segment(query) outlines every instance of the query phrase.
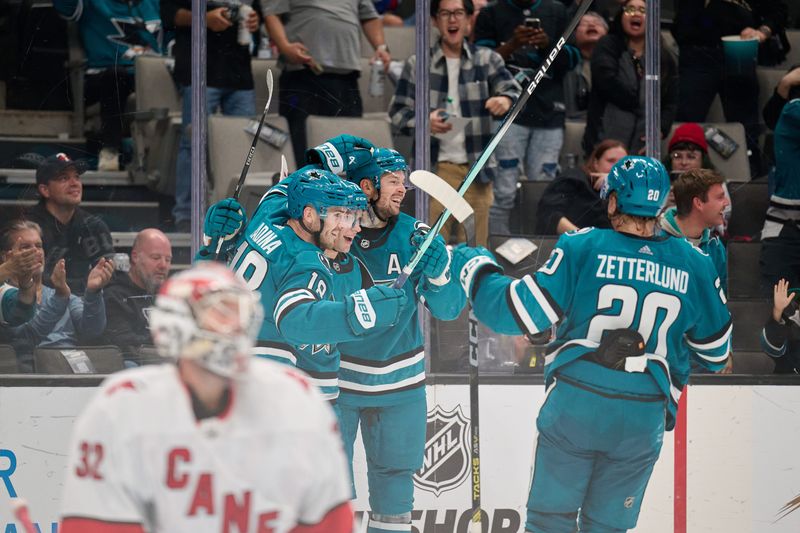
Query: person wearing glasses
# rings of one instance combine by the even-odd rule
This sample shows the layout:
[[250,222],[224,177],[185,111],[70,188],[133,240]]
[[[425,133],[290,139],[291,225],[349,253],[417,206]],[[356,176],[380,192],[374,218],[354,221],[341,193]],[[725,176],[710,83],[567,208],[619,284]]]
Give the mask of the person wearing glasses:
[[[590,94],[586,128],[582,146],[587,154],[600,139],[612,138],[624,141],[630,154],[643,153],[645,146],[645,47],[646,5],[644,0],[627,0],[622,6],[622,14],[611,23],[610,32],[598,42],[591,60],[592,86]],[[663,137],[669,133],[678,105],[677,61],[662,43],[660,60],[661,68],[661,131]]]
[[[676,128],[668,144],[668,153],[663,162],[670,175],[671,182],[675,180],[679,175],[690,170],[705,169],[716,170],[708,155],[708,145],[702,127],[696,123],[685,123]],[[722,186],[728,203],[724,211],[723,222],[713,229],[720,236],[726,236],[728,224],[732,213],[732,205],[727,183],[723,181]],[[674,194],[671,190],[665,208],[669,208],[675,206]]]
[[[502,56],[489,48],[472,46],[466,39],[471,32],[470,18],[474,12],[473,0],[433,0],[430,5],[431,22],[439,30],[440,38],[431,46],[430,77],[430,107],[431,161],[435,163],[434,171],[454,188],[458,187],[491,138],[495,128],[494,118],[503,118],[521,93],[521,88],[505,66]],[[416,55],[412,55],[405,64],[389,109],[389,113],[394,129],[402,134],[411,134],[415,126]],[[465,198],[475,210],[477,243],[486,244],[488,240],[489,213],[493,200],[492,184],[498,170],[490,164],[484,167],[466,193]],[[451,218],[440,231],[447,242],[456,230]],[[431,200],[430,220],[435,220],[443,210],[441,204]],[[462,121],[461,129],[454,129],[456,121]],[[463,235],[458,235],[460,241],[466,240]],[[469,119],[464,127],[462,119]]]
[[86,281],[90,271],[102,257],[110,258],[114,253],[112,238],[107,225],[100,217],[89,213],[80,207],[83,191],[81,177],[87,166],[84,160],[71,160],[64,152],[47,157],[36,172],[37,190],[40,196],[40,202],[24,212],[24,218],[38,224],[42,231],[42,238],[45,255],[45,264],[42,278],[49,287],[53,271],[59,260],[66,259],[66,281],[74,295],[82,296],[86,289]]

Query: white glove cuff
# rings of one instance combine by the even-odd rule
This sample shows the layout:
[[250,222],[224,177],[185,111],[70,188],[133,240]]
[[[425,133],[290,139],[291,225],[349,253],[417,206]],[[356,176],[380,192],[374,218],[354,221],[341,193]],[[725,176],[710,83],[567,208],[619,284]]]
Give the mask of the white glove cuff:
[[463,266],[459,275],[459,280],[468,298],[471,298],[471,287],[475,274],[483,267],[487,265],[493,265],[498,268],[498,264],[489,257],[485,255],[481,255],[472,258]]

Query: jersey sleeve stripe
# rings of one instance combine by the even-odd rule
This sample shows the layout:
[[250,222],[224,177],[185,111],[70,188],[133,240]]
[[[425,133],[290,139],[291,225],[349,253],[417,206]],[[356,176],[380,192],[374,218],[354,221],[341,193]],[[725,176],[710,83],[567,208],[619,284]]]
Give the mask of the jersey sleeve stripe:
[[730,319],[723,328],[718,332],[711,336],[698,340],[691,339],[687,334],[686,339],[687,343],[693,350],[700,351],[706,351],[718,349],[726,344],[729,340],[732,330],[732,323]]
[[521,278],[544,312],[550,323],[553,324],[559,320],[562,313],[545,289],[541,288],[529,274]]
[[784,355],[786,351],[787,345],[785,341],[780,346],[776,346],[770,342],[768,337],[766,333],[766,328],[762,328],[761,335],[761,340],[766,353],[773,357],[779,357]]
[[540,333],[524,304],[518,294],[516,288],[519,284],[521,280],[514,280],[508,287],[507,295],[510,302],[510,308],[521,330],[526,331],[531,334]]
[[316,299],[309,289],[296,289],[298,290],[289,291],[283,294],[278,301],[273,316],[276,326],[279,326],[281,320],[285,314],[297,305],[306,301],[315,301]]
[[424,351],[420,351],[412,357],[397,361],[389,365],[382,366],[368,365],[364,365],[348,361],[342,358],[340,365],[341,369],[351,370],[367,374],[380,375],[387,374],[395,371],[415,364],[424,359]]
[[98,519],[82,517],[64,517],[58,529],[59,533],[146,533],[143,527],[140,523],[108,521]]
[[399,380],[391,383],[371,385],[354,382],[339,378],[339,384],[340,388],[357,393],[370,394],[375,394],[390,390],[399,390],[403,388],[425,383],[425,374],[422,373],[403,380]]
[[289,350],[285,350],[277,348],[256,346],[251,350],[252,354],[261,357],[274,358],[291,362],[292,366],[296,366],[297,362],[295,354]]

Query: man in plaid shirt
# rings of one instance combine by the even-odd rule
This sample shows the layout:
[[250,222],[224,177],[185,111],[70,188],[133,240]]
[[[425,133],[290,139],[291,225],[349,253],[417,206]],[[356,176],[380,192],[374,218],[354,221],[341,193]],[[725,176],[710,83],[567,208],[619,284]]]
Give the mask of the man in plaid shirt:
[[[431,47],[430,80],[430,98],[431,159],[436,163],[434,171],[456,189],[493,135],[492,117],[502,118],[521,93],[521,88],[507,69],[501,56],[492,50],[473,46],[465,39],[471,32],[471,17],[474,12],[473,0],[431,0],[431,18],[441,35],[439,41]],[[392,125],[401,133],[409,134],[415,125],[415,88],[416,56],[411,56],[406,62],[389,109]],[[494,176],[493,168],[486,166],[466,193],[465,198],[475,210],[476,236],[478,244],[486,245],[488,236],[488,215],[493,199],[491,182]],[[430,221],[435,220],[443,209],[440,203],[431,200]],[[461,117],[469,119],[464,129],[454,128],[450,117]],[[452,218],[442,229],[442,235],[448,241],[453,228]]]

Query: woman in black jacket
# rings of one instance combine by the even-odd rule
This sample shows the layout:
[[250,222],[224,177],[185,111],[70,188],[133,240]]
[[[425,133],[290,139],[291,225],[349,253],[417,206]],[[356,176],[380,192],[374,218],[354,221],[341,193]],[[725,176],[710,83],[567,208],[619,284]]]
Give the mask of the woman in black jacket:
[[566,170],[546,188],[537,208],[537,220],[536,233],[542,235],[561,234],[568,231],[591,226],[605,228],[611,228],[607,215],[605,203],[600,198],[599,193],[612,166],[620,159],[628,154],[623,143],[611,138],[598,144],[583,167]]
[[[587,154],[597,142],[603,139],[614,138],[623,142],[631,154],[640,153],[645,145],[645,95],[644,86],[645,62],[645,0],[627,0],[623,5],[621,15],[614,20],[610,32],[598,42],[591,60],[592,84],[583,147]],[[678,94],[677,62],[662,41],[661,56],[661,128],[663,137],[668,134],[677,111]]]

